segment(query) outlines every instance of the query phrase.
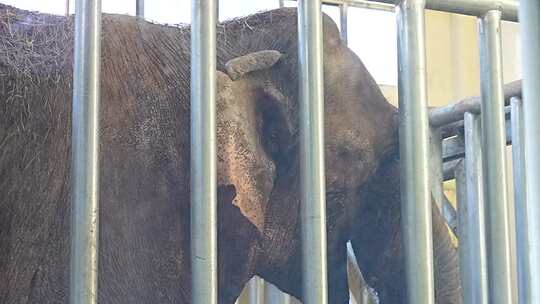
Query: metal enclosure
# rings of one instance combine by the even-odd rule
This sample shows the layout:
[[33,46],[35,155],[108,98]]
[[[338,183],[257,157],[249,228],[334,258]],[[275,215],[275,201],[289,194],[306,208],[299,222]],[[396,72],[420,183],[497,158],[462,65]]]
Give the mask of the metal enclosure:
[[[465,283],[463,303],[540,303],[540,176],[540,139],[537,133],[540,126],[540,1],[533,0],[400,0],[394,8],[394,0],[327,0],[323,2],[340,6],[343,40],[348,39],[347,12],[349,7],[371,8],[396,12],[398,26],[400,111],[400,150],[402,162],[402,218],[409,303],[434,304],[433,253],[431,218],[431,192],[434,191],[436,201],[442,205],[440,183],[443,179],[444,143],[440,129],[456,116],[454,109],[446,107],[432,115],[428,113],[427,104],[424,11],[428,9],[475,16],[479,18],[481,41],[482,87],[482,104],[481,113],[464,113],[464,159],[455,165],[455,176],[458,183],[460,205],[458,209],[461,277]],[[73,175],[71,240],[70,303],[98,303],[99,157],[99,125],[101,6],[100,0],[77,0],[75,7],[75,54],[73,80],[73,106],[72,165]],[[192,303],[217,303],[218,289],[217,282],[216,129],[216,30],[218,10],[218,0],[192,0],[191,79],[191,234]],[[300,139],[304,300],[308,304],[327,303],[327,285],[324,141],[324,99],[321,0],[298,0],[300,106]],[[505,181],[504,152],[507,140],[502,79],[501,20],[518,21],[518,7],[522,25],[524,73],[523,88],[523,102],[517,99],[512,100],[512,132],[517,214],[518,270],[513,263],[509,206]],[[262,302],[260,280],[251,284],[254,302]],[[144,17],[144,0],[136,0],[137,16]],[[434,139],[430,154],[430,118],[432,122]],[[436,165],[435,174],[430,174],[430,157]],[[519,280],[519,289],[513,280],[517,271]]]

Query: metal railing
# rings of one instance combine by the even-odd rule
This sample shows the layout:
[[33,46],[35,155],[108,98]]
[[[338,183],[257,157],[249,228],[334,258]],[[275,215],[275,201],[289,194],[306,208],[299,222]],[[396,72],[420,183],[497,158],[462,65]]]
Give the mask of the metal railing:
[[[520,9],[517,0],[401,0],[396,8],[398,27],[400,110],[400,150],[402,162],[402,211],[409,303],[434,303],[433,267],[430,200],[430,128],[438,128],[450,123],[433,124],[434,112],[427,109],[424,10],[429,9],[476,16],[480,19],[482,79],[482,111],[447,112],[464,120],[464,159],[456,167],[460,204],[458,208],[461,266],[464,283],[464,303],[516,303],[519,295],[519,303],[540,303],[540,144],[537,132],[540,127],[540,13],[540,3],[535,0],[522,0]],[[73,83],[73,117],[72,160],[73,176],[70,293],[70,303],[97,303],[99,196],[99,151],[100,15],[101,9],[100,0],[77,0],[75,7],[75,53]],[[192,303],[217,303],[216,200],[215,89],[217,0],[192,0],[192,119],[192,228],[192,254]],[[324,164],[321,1],[299,0],[299,58],[301,86],[302,232],[304,251],[304,299],[307,304],[327,302]],[[517,291],[512,279],[516,271],[511,254],[509,208],[504,175],[506,136],[502,79],[500,20],[517,21],[519,8],[522,27],[524,79],[523,84],[523,102],[517,99],[512,100],[512,130],[516,199],[519,287]],[[323,3],[341,5],[341,23],[346,25],[348,6],[392,10],[393,0],[328,0]],[[144,2],[137,0],[137,16],[144,16]],[[342,37],[347,40],[347,25],[342,27]],[[444,148],[431,148],[442,153]]]

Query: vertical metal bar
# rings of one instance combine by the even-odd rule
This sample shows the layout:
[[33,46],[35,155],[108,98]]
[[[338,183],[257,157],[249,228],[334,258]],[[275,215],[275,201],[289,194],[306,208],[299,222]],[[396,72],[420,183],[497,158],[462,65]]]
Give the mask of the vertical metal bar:
[[143,0],[136,0],[136,16],[144,18],[144,7],[145,1]]
[[524,276],[529,285],[523,285],[524,300],[519,303],[540,303],[540,183],[540,141],[538,131],[540,127],[540,13],[540,2],[536,0],[521,0],[520,5],[520,14],[523,60],[523,105],[524,137],[525,154],[526,212],[528,220],[527,225],[527,250],[524,254],[523,258],[526,264]]
[[505,166],[506,160],[506,146],[502,62],[501,31],[501,11],[492,10],[487,12],[480,20],[480,35],[481,39],[480,48],[481,65],[482,117],[483,142],[485,149],[483,149],[483,167],[485,187],[485,196],[487,204],[487,231],[489,302],[494,304],[503,303],[516,303],[517,296],[513,280],[516,276],[515,267],[511,253],[512,249],[509,205],[507,188],[505,183],[507,179],[507,174]]
[[429,164],[429,134],[427,104],[425,39],[425,19],[424,14],[425,0],[404,0],[399,3],[397,13],[398,35],[399,93],[400,123],[400,159],[402,160],[401,185],[403,244],[405,251],[405,266],[407,286],[408,303],[425,304],[434,304],[433,255],[431,207],[428,176]]
[[518,98],[511,97],[511,120],[512,142],[513,175],[514,189],[514,198],[516,223],[518,275],[518,292],[519,303],[526,304],[525,300],[526,296],[525,291],[530,288],[526,274],[527,270],[527,262],[525,259],[527,252],[527,216],[525,198],[526,193],[525,176],[525,164],[524,145],[523,138],[524,134],[523,127],[523,110],[522,101]]
[[263,304],[264,302],[264,281],[260,278],[256,276],[250,280],[250,281],[248,285],[248,292],[249,304]]
[[216,29],[217,19],[216,0],[192,0],[191,62],[191,260],[192,282],[192,304],[217,304],[217,231],[216,224],[217,220],[216,159]]
[[485,221],[484,185],[482,171],[482,141],[480,116],[470,113],[465,113],[464,118],[465,159],[461,166],[456,168],[456,182],[458,186],[458,236],[460,243],[459,249],[460,269],[464,304],[488,304],[488,290]]
[[279,7],[281,8],[285,7],[284,0],[279,0]]
[[434,198],[434,200],[441,213],[444,214],[443,201],[444,203],[443,178],[443,170],[442,147],[442,143],[443,139],[439,128],[430,127],[430,159],[429,163],[430,167],[430,172],[431,192]]
[[325,178],[324,135],[324,98],[322,10],[320,0],[299,0],[298,7],[299,62],[300,114],[300,148],[301,170],[301,202],[303,270],[303,288],[304,302],[310,304],[327,304],[327,264]]
[[66,5],[65,6],[65,16],[69,16],[70,12],[70,0],[65,0]]
[[99,213],[99,122],[101,46],[100,42],[101,34],[101,0],[78,0],[76,4],[73,85],[72,132],[72,179],[71,241],[70,298],[70,303],[97,303],[98,299]]
[[348,7],[349,7],[347,3],[344,3],[340,5],[340,30],[341,38],[345,44],[346,45],[348,45]]

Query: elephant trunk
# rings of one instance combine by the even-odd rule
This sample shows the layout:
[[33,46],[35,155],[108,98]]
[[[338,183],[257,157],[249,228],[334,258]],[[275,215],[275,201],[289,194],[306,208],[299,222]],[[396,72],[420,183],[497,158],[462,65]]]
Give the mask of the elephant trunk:
[[[385,159],[372,179],[360,192],[360,201],[359,212],[354,215],[351,242],[360,268],[368,284],[376,290],[381,303],[406,303],[406,288],[403,247],[401,229],[400,186],[399,161],[393,156]],[[433,203],[432,214],[434,259],[435,275],[435,297],[438,304],[452,304],[461,303],[461,286],[459,276],[458,252],[452,241],[450,232],[439,209]]]
[[452,240],[451,233],[446,224],[443,216],[438,207],[432,203],[432,219],[433,241],[434,262],[435,272],[435,291],[436,303],[441,304],[452,304],[461,303],[461,287],[459,273],[459,267],[458,250],[454,245]]

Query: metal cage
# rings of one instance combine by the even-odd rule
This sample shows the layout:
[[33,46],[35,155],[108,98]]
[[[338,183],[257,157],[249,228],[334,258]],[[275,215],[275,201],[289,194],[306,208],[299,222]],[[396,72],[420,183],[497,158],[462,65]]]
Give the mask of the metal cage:
[[[540,2],[535,0],[463,0],[326,0],[322,2],[341,6],[342,39],[347,40],[347,7],[360,7],[395,11],[398,25],[398,43],[400,130],[400,149],[402,164],[402,213],[409,303],[434,304],[434,292],[430,194],[438,198],[436,208],[445,208],[439,186],[449,170],[458,183],[460,206],[457,212],[460,234],[460,261],[464,283],[464,303],[518,303],[540,303],[540,139],[536,133],[540,127]],[[74,62],[72,162],[73,174],[70,303],[97,303],[99,196],[99,138],[100,52],[101,0],[77,0],[75,7],[75,58]],[[192,0],[191,106],[192,146],[191,168],[192,186],[192,224],[199,229],[192,229],[192,303],[217,303],[217,247],[215,91],[216,87],[216,46],[217,0]],[[323,97],[321,0],[298,0],[300,99],[303,263],[304,269],[304,300],[308,304],[327,303]],[[424,9],[478,16],[481,41],[482,100],[464,110],[451,106],[428,111],[427,104]],[[512,263],[510,235],[511,226],[505,181],[505,148],[507,141],[505,122],[505,98],[502,79],[501,20],[518,22],[518,14],[521,23],[523,58],[523,102],[515,97],[511,104],[511,137],[513,145],[516,198],[518,268]],[[452,142],[443,139],[440,129],[456,121],[463,121],[463,161],[455,163],[447,171],[441,153],[451,150]],[[137,16],[144,16],[144,1],[137,0]],[[512,280],[515,272],[519,272],[519,289]]]

